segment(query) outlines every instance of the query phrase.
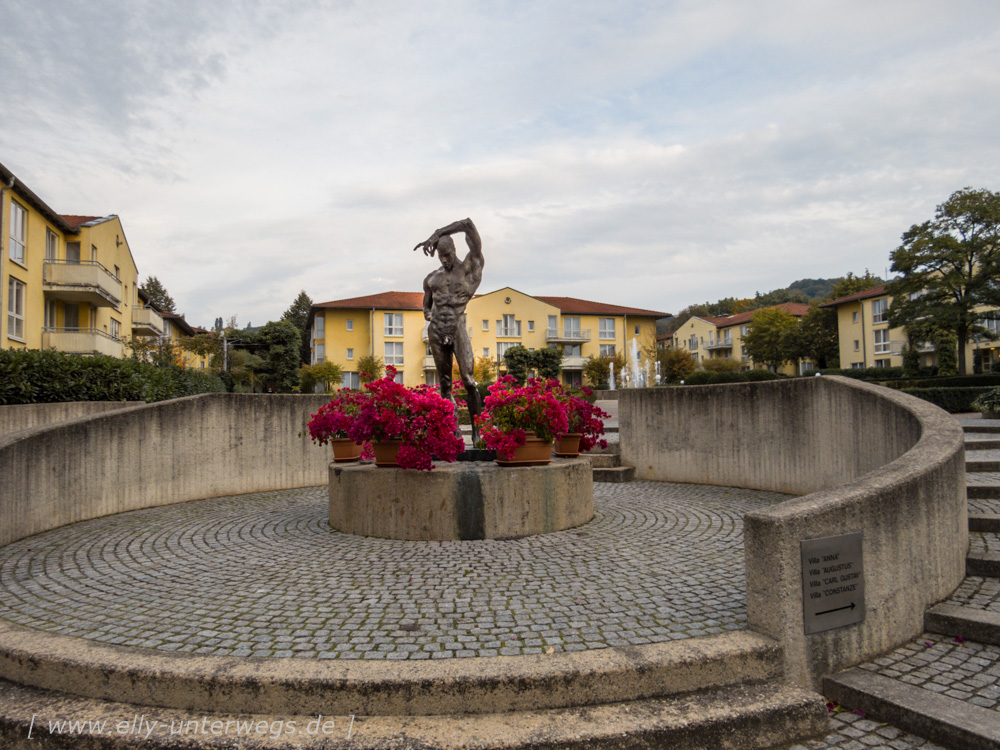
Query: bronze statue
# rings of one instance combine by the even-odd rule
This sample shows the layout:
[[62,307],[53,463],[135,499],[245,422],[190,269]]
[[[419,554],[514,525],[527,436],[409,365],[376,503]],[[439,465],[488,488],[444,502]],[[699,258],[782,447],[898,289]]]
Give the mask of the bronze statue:
[[[442,267],[428,274],[424,281],[423,313],[428,323],[428,340],[435,362],[442,397],[452,400],[452,356],[457,360],[460,376],[466,390],[468,408],[473,420],[472,435],[473,443],[478,442],[478,428],[474,420],[481,412],[481,399],[474,376],[474,354],[466,323],[465,308],[481,282],[484,261],[480,236],[471,219],[466,218],[437,230],[425,241],[417,244],[414,249],[422,248],[425,255],[433,257],[436,251]],[[470,252],[462,262],[458,260],[454,242],[450,235],[463,231]]]

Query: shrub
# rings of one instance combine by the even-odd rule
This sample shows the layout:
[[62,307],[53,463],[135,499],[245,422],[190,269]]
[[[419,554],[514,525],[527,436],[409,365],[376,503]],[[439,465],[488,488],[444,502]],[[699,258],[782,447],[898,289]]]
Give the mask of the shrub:
[[994,388],[978,396],[972,403],[974,409],[981,412],[1000,412],[1000,388]]
[[732,359],[718,358],[714,358],[705,361],[702,365],[703,370],[719,373],[722,372],[739,372],[743,366],[742,362]]
[[988,392],[991,388],[975,387],[965,387],[961,388],[934,388],[904,389],[900,391],[933,403],[951,413],[956,413],[976,411],[973,402],[977,397]]
[[741,382],[746,382],[746,379],[742,373],[730,370],[728,371],[724,370],[712,373],[710,383],[715,384]]
[[710,383],[714,374],[707,371],[701,370],[693,373],[683,379],[684,384],[689,385],[704,385]]
[[748,382],[767,381],[780,379],[781,376],[776,373],[763,369],[755,369],[743,373],[744,380]]

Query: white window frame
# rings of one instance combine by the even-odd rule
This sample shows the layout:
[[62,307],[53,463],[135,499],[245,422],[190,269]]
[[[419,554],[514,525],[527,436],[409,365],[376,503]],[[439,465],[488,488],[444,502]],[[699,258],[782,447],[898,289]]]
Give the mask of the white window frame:
[[403,342],[384,342],[384,364],[396,367],[402,367],[404,363],[404,346]]
[[357,371],[352,372],[348,371],[349,372],[342,372],[341,387],[356,390],[360,390],[360,377]]
[[112,338],[116,340],[120,340],[121,336],[121,322],[112,318],[110,321],[110,328],[109,332]]
[[503,363],[504,359],[504,355],[507,350],[515,346],[521,345],[516,342],[498,342],[496,346],[497,346],[497,363]]
[[317,315],[314,319],[313,332],[313,338],[325,338],[325,317],[321,315]]
[[50,229],[46,227],[46,240],[45,261],[54,261],[58,260],[58,244],[59,236]]
[[599,318],[599,339],[604,340],[613,340],[616,338],[615,323],[615,318]]
[[860,349],[860,340],[854,340],[853,342],[854,346],[854,351],[859,353]]
[[614,357],[616,353],[615,350],[616,344],[599,344],[599,352],[600,356],[609,356]]
[[403,337],[404,333],[403,328],[403,313],[384,313],[384,336],[389,337]]
[[502,320],[497,320],[497,337],[518,338],[521,336],[521,321],[517,320],[514,314],[502,314]]
[[487,347],[483,347],[482,352],[482,357],[488,359],[490,355],[489,348]]
[[887,328],[873,331],[874,337],[874,355],[885,354],[890,354],[891,349],[890,332]]
[[535,328],[535,323],[533,320],[529,320],[528,323],[528,332],[534,332]]
[[482,331],[484,331],[488,332],[489,330],[489,323],[488,319],[483,319],[482,322]]
[[346,360],[350,361],[354,360],[354,348],[347,348],[346,351]]
[[852,312],[852,323],[856,323],[855,324],[859,322],[859,314],[857,311],[853,311],[855,312]]
[[872,309],[873,323],[883,323],[887,322],[888,300],[887,298],[883,298],[872,301]]
[[325,343],[315,343],[314,364],[324,363],[325,359]]
[[353,319],[347,319],[346,322],[346,330],[348,331],[352,331],[354,330]]
[[44,328],[53,328],[57,327],[57,304],[55,300],[51,299],[45,299],[44,318]]
[[26,266],[27,226],[27,210],[16,201],[12,199],[10,203],[9,253],[10,260],[22,266]]
[[25,321],[25,308],[26,284],[10,275],[8,279],[7,334],[9,338],[13,338],[19,341],[24,341]]
[[573,344],[567,343],[563,345],[564,347],[564,357],[582,357],[582,344],[577,343]]

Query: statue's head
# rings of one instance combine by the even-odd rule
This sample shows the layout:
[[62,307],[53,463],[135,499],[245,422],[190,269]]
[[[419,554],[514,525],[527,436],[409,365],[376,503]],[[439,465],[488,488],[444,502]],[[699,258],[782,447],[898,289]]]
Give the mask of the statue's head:
[[457,263],[457,256],[454,242],[450,236],[444,236],[439,238],[436,244],[436,249],[440,262],[445,269],[450,271]]

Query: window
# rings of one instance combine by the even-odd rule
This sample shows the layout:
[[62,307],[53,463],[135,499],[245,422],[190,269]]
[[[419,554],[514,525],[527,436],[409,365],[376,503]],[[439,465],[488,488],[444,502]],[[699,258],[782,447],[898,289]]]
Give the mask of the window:
[[874,330],[874,352],[876,355],[881,354],[886,354],[890,353],[889,329]]
[[854,340],[853,343],[854,347],[854,351],[856,352],[860,351],[860,341],[858,340]]
[[634,335],[638,336],[640,332],[640,328],[637,324],[635,327],[634,325]]
[[564,344],[564,357],[582,357],[582,344]]
[[746,336],[749,332],[750,326],[748,325],[744,325],[740,326],[740,332],[741,336]]
[[983,326],[987,329],[988,335],[992,338],[996,338],[1000,337],[1000,319],[986,319],[982,321]]
[[115,279],[120,280],[120,269],[116,264],[114,267],[114,275]]
[[498,362],[502,362],[504,355],[508,349],[514,346],[518,346],[519,344],[512,342],[498,342],[497,345],[497,358]]
[[497,329],[497,336],[502,337],[521,337],[521,323],[515,319],[514,314],[504,314],[501,320],[496,321]]
[[814,363],[810,362],[802,362],[800,368],[801,373],[809,372],[814,370]]
[[599,339],[615,339],[615,318],[599,318]]
[[403,365],[403,342],[386,342],[384,345],[384,361],[385,365],[390,365],[398,367]]
[[534,332],[535,328],[535,324],[533,320],[529,320],[528,323],[528,331],[530,332]]
[[346,360],[353,360],[354,358],[354,349],[352,348],[347,348],[346,351]]
[[698,347],[698,338],[695,334],[691,334],[689,340],[688,344],[688,348],[695,351]]
[[342,375],[341,387],[356,390],[360,390],[360,381],[358,372],[343,372]]
[[581,337],[581,323],[579,317],[566,317],[563,319],[564,329],[564,338],[570,338],[575,339]]
[[566,371],[564,374],[564,381],[567,386],[579,388],[582,387],[582,372],[577,370],[578,371]]
[[45,261],[54,261],[58,259],[58,236],[49,229],[46,229],[46,242]]
[[487,319],[483,319],[482,322],[482,330],[485,331],[489,331],[489,322]]
[[852,363],[851,368],[852,369],[863,369],[865,364],[858,362],[854,363]]
[[874,300],[872,304],[873,322],[876,323],[883,323],[887,321],[888,298],[883,298],[882,299]]
[[66,262],[79,264],[81,260],[81,247],[80,242],[66,242]]
[[857,311],[853,312],[852,313],[852,323],[858,323],[859,321],[859,314]]
[[10,259],[22,265],[25,265],[27,222],[27,212],[21,205],[12,200],[10,204],[10,228],[9,255]]
[[890,366],[890,359],[877,359],[873,361],[876,368],[884,368]]
[[114,319],[111,319],[110,324],[110,333],[111,337],[117,340],[120,339],[121,327],[120,322]]
[[394,377],[393,382],[401,384],[405,383],[404,382],[404,376],[403,372],[397,372]]
[[96,245],[92,245],[91,248],[91,261],[96,262],[97,260],[97,249]]
[[318,315],[314,318],[313,335],[314,338],[325,338],[325,317],[322,315]]
[[46,298],[44,312],[44,326],[47,328],[53,328],[57,327],[57,308],[55,300],[47,299]]
[[615,344],[599,344],[599,351],[601,357],[606,356],[615,357]]
[[[403,337],[403,317],[402,313],[384,313],[384,336]],[[385,364],[391,364],[387,359]]]
[[552,335],[556,335],[558,331],[558,323],[557,316],[553,315],[548,315],[548,329]]
[[325,361],[325,343],[315,343],[315,351],[314,364],[321,363]]
[[9,276],[8,293],[8,325],[7,330],[8,336],[23,340],[24,336],[25,284]]
[[353,321],[352,319],[347,319],[346,322],[346,330],[348,331],[352,331],[354,330]]
[[488,359],[490,355],[488,347],[484,347],[482,350],[482,357]]

